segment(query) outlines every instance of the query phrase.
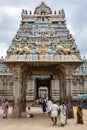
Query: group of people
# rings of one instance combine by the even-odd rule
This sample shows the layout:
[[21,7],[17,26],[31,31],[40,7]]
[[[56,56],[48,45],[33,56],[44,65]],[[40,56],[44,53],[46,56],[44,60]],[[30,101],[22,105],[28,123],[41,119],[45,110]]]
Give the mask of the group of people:
[[62,103],[59,107],[56,102],[57,101],[52,101],[50,100],[46,101],[45,98],[42,102],[42,108],[45,115],[46,110],[48,112],[48,116],[50,117],[53,123],[53,125],[57,125],[57,118],[59,114],[60,116],[60,122],[62,126],[63,126],[68,123],[67,122],[69,112],[69,108],[68,104],[64,102],[65,103]]
[[[65,102],[63,102],[60,106],[55,102],[57,101],[53,101],[44,99],[42,101],[42,109],[45,115],[45,112],[48,112],[48,115],[51,119],[53,123],[53,125],[57,125],[57,120],[58,114],[60,117],[60,122],[63,127],[66,123],[67,125],[67,122],[69,114],[69,105]],[[77,107],[77,114],[76,112],[77,116],[77,123],[79,124],[83,124],[83,116],[82,105],[80,101],[79,100]],[[2,116],[3,118],[7,118],[8,116],[8,114],[9,104],[7,99],[5,99],[2,103],[2,109],[3,111]],[[28,115],[32,117],[32,115],[30,114]],[[28,108],[29,110],[30,112],[30,108]]]
[[[53,125],[57,125],[57,119],[59,115],[59,117],[61,126],[63,126],[68,123],[67,122],[69,115],[69,107],[68,103],[64,102],[60,105],[57,104],[56,101],[54,101],[48,100],[48,102],[45,98],[42,102],[42,109],[45,115],[45,112],[48,112],[48,116],[51,118]],[[83,116],[82,105],[80,101],[79,100],[77,107],[77,113],[76,111],[77,119],[77,124],[83,124]]]

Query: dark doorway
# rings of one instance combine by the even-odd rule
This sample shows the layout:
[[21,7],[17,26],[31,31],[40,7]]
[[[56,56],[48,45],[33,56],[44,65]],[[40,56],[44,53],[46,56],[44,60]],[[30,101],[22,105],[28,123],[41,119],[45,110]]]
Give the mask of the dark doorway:
[[39,99],[40,97],[43,98],[49,98],[50,100],[50,80],[51,82],[50,78],[36,78],[36,98]]

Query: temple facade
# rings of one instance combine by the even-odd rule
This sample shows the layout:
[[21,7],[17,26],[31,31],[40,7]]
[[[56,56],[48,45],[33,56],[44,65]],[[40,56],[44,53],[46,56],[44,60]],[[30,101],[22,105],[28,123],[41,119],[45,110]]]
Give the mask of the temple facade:
[[[11,102],[12,104],[13,100],[14,84],[13,75],[8,67],[3,64],[3,60],[5,59],[1,58],[0,61],[0,101],[3,101],[1,100],[6,98],[10,101],[8,102]],[[72,94],[72,98],[73,102],[79,101],[78,100],[78,95],[81,94],[87,94],[87,59],[83,59],[83,64],[78,67],[75,71],[75,75],[74,73],[73,78]],[[48,98],[48,89],[43,87],[42,86],[42,91],[41,88],[40,89],[39,96],[37,97],[35,96],[36,94],[34,93],[36,93],[34,88],[32,89],[33,84],[34,80],[35,77],[32,77],[32,79],[30,78],[27,83],[26,93],[27,95],[26,94],[26,99],[27,103],[30,102],[35,103],[36,100],[40,98],[39,97],[41,97],[41,94],[40,93],[42,92],[42,97],[45,96]],[[59,91],[58,89],[56,93],[56,89],[54,95],[52,98],[55,98],[56,96],[56,100],[59,101],[60,99],[59,92],[60,94],[60,88]],[[39,80],[40,78],[45,79],[50,77],[42,77],[38,76]],[[58,80],[57,82],[59,82]]]
[[[8,73],[1,75],[1,81],[2,87],[0,88],[1,93],[7,93],[0,96],[4,97],[3,96],[3,95],[8,97],[8,99],[12,99],[14,103],[13,109],[12,113],[14,117],[21,116],[22,112],[26,112],[26,102],[30,101],[34,102],[37,99],[42,98],[46,98],[58,101],[60,103],[64,102],[62,101],[67,101],[69,104],[70,110],[70,114],[68,115],[72,118],[73,116],[74,118],[72,101],[76,99],[78,94],[86,92],[87,76],[87,75],[83,76],[83,74],[79,75],[77,67],[78,68],[83,62],[83,61],[80,56],[80,52],[75,42],[75,40],[67,27],[64,9],[59,10],[59,12],[54,11],[54,14],[51,9],[51,8],[47,6],[44,2],[41,2],[41,4],[35,8],[34,13],[28,11],[23,9],[21,15],[22,19],[18,30],[16,34],[12,40],[12,42],[7,51],[7,55],[3,61],[3,62],[7,68],[8,72]],[[84,85],[84,92],[83,89],[83,83]],[[75,72],[76,69],[76,74]]]

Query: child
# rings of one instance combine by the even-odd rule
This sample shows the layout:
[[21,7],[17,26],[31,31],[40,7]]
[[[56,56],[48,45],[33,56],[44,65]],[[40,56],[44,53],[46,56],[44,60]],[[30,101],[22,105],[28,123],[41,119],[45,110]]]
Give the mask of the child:
[[34,117],[34,115],[30,113],[30,105],[28,108],[28,112],[27,117],[29,118]]

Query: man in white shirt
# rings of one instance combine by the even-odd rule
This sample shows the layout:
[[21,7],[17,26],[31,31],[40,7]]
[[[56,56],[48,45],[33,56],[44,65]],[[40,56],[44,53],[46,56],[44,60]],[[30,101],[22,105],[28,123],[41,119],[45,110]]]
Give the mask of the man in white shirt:
[[59,108],[57,104],[56,105],[56,101],[53,101],[53,104],[51,106],[51,118],[54,126],[55,125],[57,124],[57,119]]

